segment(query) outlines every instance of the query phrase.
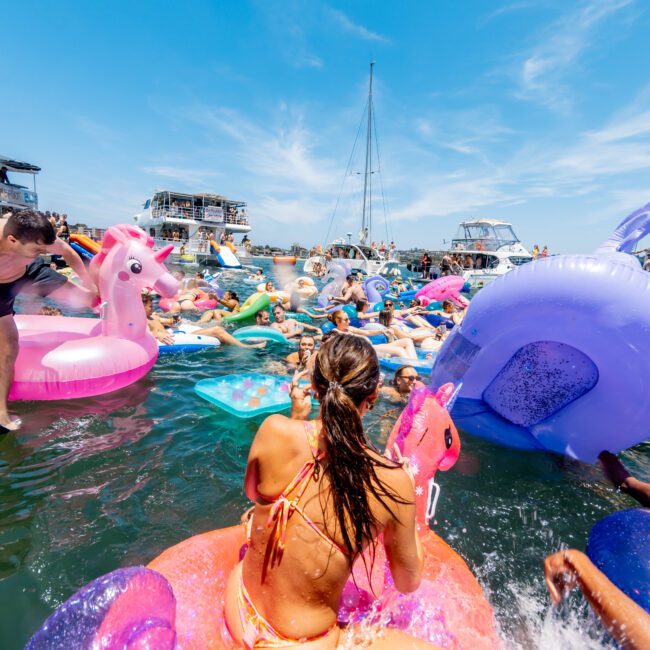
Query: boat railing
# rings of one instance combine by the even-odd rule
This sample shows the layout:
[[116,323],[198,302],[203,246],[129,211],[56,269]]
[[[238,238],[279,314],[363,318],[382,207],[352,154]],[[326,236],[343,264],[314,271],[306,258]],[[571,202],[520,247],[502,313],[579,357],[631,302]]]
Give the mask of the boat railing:
[[177,239],[166,237],[154,237],[154,246],[157,248],[161,248],[169,245],[173,245],[175,249],[174,252],[179,253],[181,246],[184,248],[184,252],[188,254],[201,253],[210,253],[209,240],[196,238],[181,238]]
[[239,213],[230,211],[218,218],[213,218],[206,216],[203,207],[189,207],[173,206],[171,207],[152,207],[152,216],[155,218],[167,218],[184,219],[202,221],[216,225],[226,224],[229,225],[250,225],[247,216]]

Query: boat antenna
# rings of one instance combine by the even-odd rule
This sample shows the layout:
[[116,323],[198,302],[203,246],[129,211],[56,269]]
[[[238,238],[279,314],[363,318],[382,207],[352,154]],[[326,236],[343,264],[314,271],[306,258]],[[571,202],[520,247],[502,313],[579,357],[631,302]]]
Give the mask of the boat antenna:
[[[370,72],[368,102],[368,116],[367,129],[366,152],[364,182],[362,218],[362,232],[365,233],[367,227],[368,235],[366,243],[368,244],[372,242],[372,183],[371,179],[372,169],[372,93],[374,61],[370,61]],[[368,209],[368,215],[366,215],[366,209]]]

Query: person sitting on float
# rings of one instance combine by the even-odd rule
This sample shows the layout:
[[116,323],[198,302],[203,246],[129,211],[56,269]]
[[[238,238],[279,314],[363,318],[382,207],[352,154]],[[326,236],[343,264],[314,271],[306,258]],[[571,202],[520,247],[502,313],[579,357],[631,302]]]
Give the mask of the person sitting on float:
[[[195,303],[204,293],[198,289],[190,289],[181,292],[176,299],[171,305],[169,310],[172,314],[184,311],[199,311]],[[208,293],[208,300],[217,301],[219,297],[214,293]]]
[[[288,646],[336,648],[341,632],[336,621],[339,602],[355,561],[368,547],[377,544],[381,533],[395,587],[405,594],[418,588],[422,577],[423,553],[416,529],[414,477],[407,463],[399,464],[385,458],[366,437],[361,419],[377,398],[380,374],[376,354],[368,342],[357,336],[330,336],[317,355],[311,384],[321,407],[316,420],[307,421],[311,411],[310,388],[301,389],[295,376],[291,386],[292,418],[277,414],[268,417],[257,432],[250,449],[244,483],[247,496],[255,503],[250,512],[248,546],[242,561],[232,571],[226,588],[225,619],[234,641],[246,647],[281,647]],[[374,648],[428,648],[432,646],[386,627],[372,644]],[[347,629],[346,636],[355,637],[355,627]]]
[[361,329],[350,326],[350,320],[348,314],[341,309],[330,314],[330,320],[335,324],[335,331],[342,333],[351,334],[367,337],[371,337],[384,334],[390,342],[386,343],[374,344],[373,347],[378,354],[398,357],[406,359],[417,359],[414,343],[409,339],[397,340],[393,334],[389,329],[377,330],[369,330]]
[[265,285],[264,292],[269,293],[275,292],[276,290],[272,281],[268,280]]
[[[159,342],[164,345],[174,345],[174,332],[165,328],[171,326],[177,326],[179,322],[178,318],[160,316],[153,311],[153,297],[143,293],[142,300],[147,318],[147,323],[150,331]],[[231,335],[222,327],[216,326],[194,330],[192,335],[216,338],[223,344],[246,348],[261,348],[265,347],[265,341],[253,343],[245,343],[235,338]]]
[[438,350],[441,345],[441,340],[437,333],[436,329],[427,323],[425,326],[414,328],[409,327],[405,321],[401,321],[395,318],[393,309],[388,308],[384,308],[379,313],[378,319],[380,324],[391,331],[397,340],[409,340],[420,345],[423,350]]
[[[18,430],[22,420],[9,416],[7,399],[13,381],[14,367],[19,351],[19,335],[14,319],[14,302],[18,293],[31,292],[42,297],[49,296],[56,300],[60,300],[78,308],[89,308],[97,299],[97,289],[78,254],[64,241],[56,237],[55,229],[43,213],[29,209],[6,213],[0,219],[0,434]],[[64,276],[51,269],[41,255],[61,255],[77,275],[82,286],[72,283]]]
[[217,308],[213,309],[209,309],[204,312],[198,322],[199,324],[208,323],[213,320],[220,323],[224,315],[230,315],[240,311],[239,301],[236,292],[230,290],[226,290],[222,299],[217,298],[217,301],[228,309],[221,309]]
[[366,298],[363,288],[357,279],[352,275],[348,275],[345,281],[346,283],[340,296],[333,297],[331,301],[332,303],[347,304],[356,304],[357,301]]
[[396,369],[394,376],[389,385],[382,386],[380,392],[382,396],[395,403],[407,403],[411,393],[414,388],[420,388],[424,386],[417,371],[413,366],[407,365],[402,365]]
[[284,334],[286,338],[296,338],[300,336],[304,330],[308,330],[316,332],[319,337],[321,333],[319,328],[298,321],[292,318],[286,318],[286,311],[280,303],[276,303],[273,308],[273,314],[275,321],[271,326],[272,328],[277,330]]
[[262,269],[257,269],[257,271],[253,274],[249,275],[249,280],[256,281],[260,283],[265,279]]
[[460,312],[456,310],[454,303],[450,300],[444,300],[442,303],[442,310],[435,310],[431,313],[441,316],[450,320],[456,325],[460,325],[463,320],[465,315],[465,311]]

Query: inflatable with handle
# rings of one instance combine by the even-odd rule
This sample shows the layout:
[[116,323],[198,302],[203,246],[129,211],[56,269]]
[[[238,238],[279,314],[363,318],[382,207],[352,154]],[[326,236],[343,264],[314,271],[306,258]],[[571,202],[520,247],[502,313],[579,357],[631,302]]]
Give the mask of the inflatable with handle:
[[[459,456],[460,444],[456,429],[443,405],[453,397],[453,387],[447,384],[435,394],[423,388],[414,390],[410,401],[391,433],[386,449],[394,451],[395,445],[415,470],[418,532],[423,545],[425,561],[422,583],[414,593],[400,594],[392,585],[382,544],[378,542],[370,586],[361,557],[353,567],[353,574],[344,590],[338,620],[361,622],[398,628],[408,634],[450,649],[491,650],[499,647],[492,610],[475,578],[461,557],[429,528],[437,492],[433,478],[437,469],[448,470]],[[140,602],[135,589],[127,594],[127,606],[121,605],[122,590],[97,615],[88,619],[84,638],[95,643],[73,647],[146,648],[146,622],[150,620],[152,629],[173,626],[175,638],[162,639],[158,648],[209,649],[233,648],[234,644],[226,631],[223,618],[224,594],[229,573],[240,560],[240,550],[245,541],[244,525],[238,525],[198,535],[169,548],[148,565],[148,569],[165,578],[176,601],[175,615],[169,611],[169,593],[163,582],[144,592]],[[95,601],[88,603],[86,588],[74,596],[52,614],[29,643],[49,641],[49,634],[56,633],[59,643],[67,643],[65,623],[93,609]],[[128,639],[128,630],[133,630],[133,644],[111,645],[112,639]],[[105,577],[114,581],[119,572],[134,569],[122,569]],[[143,567],[135,569],[137,575],[149,576]],[[49,647],[32,645],[27,648]]]
[[367,298],[371,304],[377,303],[382,301],[384,296],[390,289],[390,283],[383,277],[379,275],[376,275],[363,280],[363,288]]
[[455,328],[437,355],[432,376],[433,385],[463,382],[453,417],[463,430],[508,446],[534,450],[545,449],[593,463],[604,448],[616,453],[650,437],[650,309],[650,276],[630,252],[641,237],[650,232],[650,203],[625,219],[610,238],[592,255],[567,255],[547,257],[521,266],[496,279],[475,296],[462,324]]
[[327,263],[327,273],[324,278],[326,283],[319,295],[317,303],[319,307],[326,307],[332,298],[341,294],[344,286],[346,277],[350,274],[351,270],[349,263],[341,260],[335,260]]
[[52,400],[85,397],[117,390],[136,381],[146,374],[155,362],[158,355],[158,344],[149,331],[141,297],[142,290],[150,287],[163,296],[174,295],[179,285],[162,263],[174,247],[169,246],[157,251],[153,250],[154,240],[141,229],[134,226],[120,225],[110,227],[105,234],[101,249],[91,262],[90,272],[98,287],[102,302],[102,319],[28,315],[14,317],[19,334],[19,353],[15,365],[14,381],[8,398],[12,400]]

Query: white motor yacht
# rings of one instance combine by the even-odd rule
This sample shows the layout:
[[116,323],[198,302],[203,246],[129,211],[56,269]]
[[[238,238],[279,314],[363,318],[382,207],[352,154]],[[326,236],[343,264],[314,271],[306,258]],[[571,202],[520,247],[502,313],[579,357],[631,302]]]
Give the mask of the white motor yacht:
[[452,239],[450,249],[444,252],[442,258],[455,254],[461,256],[462,274],[472,287],[477,288],[481,287],[516,267],[533,259],[531,255],[521,243],[514,231],[511,224],[504,221],[489,219],[479,219],[460,223],[456,236]]
[[[6,157],[0,156],[0,169],[3,173],[0,176],[0,207],[16,209],[38,209],[38,198],[36,190],[36,174],[41,171],[40,167],[28,163],[16,161]],[[19,184],[13,183],[9,176],[17,173],[20,174],[27,174],[32,176],[33,190]]]
[[[245,202],[229,199],[221,195],[201,193],[191,194],[169,191],[158,191],[144,203],[143,211],[135,216],[135,222],[153,237],[157,246],[173,245],[172,261],[183,264],[213,264],[227,268],[241,268],[240,258],[249,256],[250,243],[247,235],[251,230],[247,215]],[[220,245],[223,236],[227,237],[235,234],[244,234],[240,243],[226,241],[225,245]]]

